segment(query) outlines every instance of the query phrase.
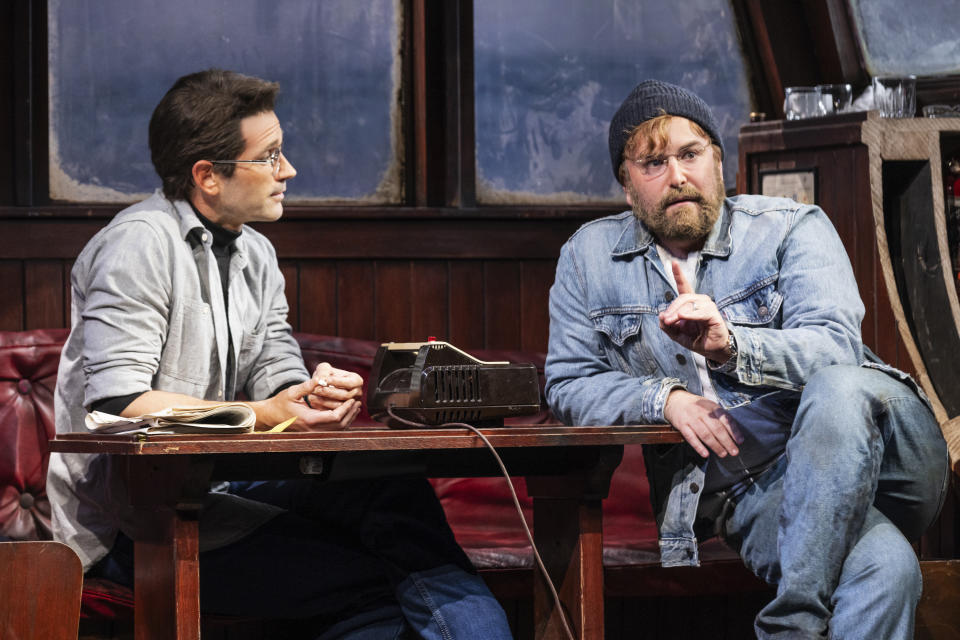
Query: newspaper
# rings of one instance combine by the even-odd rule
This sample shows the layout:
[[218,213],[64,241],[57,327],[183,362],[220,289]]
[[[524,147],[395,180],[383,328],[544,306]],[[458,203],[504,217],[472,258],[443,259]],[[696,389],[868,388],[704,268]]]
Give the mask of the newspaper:
[[246,433],[254,430],[256,415],[252,408],[242,403],[222,403],[200,407],[166,408],[156,412],[135,417],[127,418],[97,411],[91,412],[86,416],[85,425],[89,432],[105,434],[133,434],[137,433],[154,434]]

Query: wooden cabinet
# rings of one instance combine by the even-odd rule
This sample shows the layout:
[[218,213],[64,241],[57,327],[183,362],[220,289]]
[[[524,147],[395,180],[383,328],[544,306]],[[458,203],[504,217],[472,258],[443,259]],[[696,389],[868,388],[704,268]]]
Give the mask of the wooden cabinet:
[[915,374],[934,403],[940,423],[958,422],[960,407],[960,313],[947,240],[942,160],[960,151],[960,119],[882,119],[874,111],[805,120],[753,123],[740,130],[738,192],[760,193],[773,182],[769,177],[788,172],[812,179],[812,195],[834,223],[848,251],[866,308],[863,330],[864,342],[886,361]]

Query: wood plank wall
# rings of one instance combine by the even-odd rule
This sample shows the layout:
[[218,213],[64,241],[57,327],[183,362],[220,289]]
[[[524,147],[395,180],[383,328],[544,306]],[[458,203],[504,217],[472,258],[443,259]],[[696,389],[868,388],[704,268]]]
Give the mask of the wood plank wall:
[[433,336],[467,348],[515,349],[545,352],[548,329],[547,300],[556,260],[359,260],[282,260],[282,269],[286,279],[291,323],[300,331],[386,341],[418,341]]
[[[464,349],[507,349],[546,352],[549,327],[547,301],[561,244],[583,222],[584,216],[527,220],[491,217],[385,218],[315,218],[309,212],[293,210],[288,220],[256,226],[274,242],[285,278],[291,323],[295,330],[383,341],[423,340],[430,336],[448,340]],[[108,221],[110,214],[98,209],[93,217],[0,218],[0,287],[5,303],[0,310],[0,331],[70,326],[69,279],[73,261],[88,239]]]
[[73,260],[28,259],[24,260],[0,260],[0,287],[3,303],[0,307],[0,330],[22,330],[38,328],[57,328],[69,326],[69,272],[72,267]]
[[[586,220],[612,211],[593,210],[561,214],[554,211],[523,213],[488,210],[398,210],[397,215],[366,214],[361,210],[336,210],[328,214],[291,206],[281,222],[255,225],[274,242],[286,280],[291,323],[296,330],[384,341],[420,340],[433,335],[467,349],[518,349],[545,352],[548,335],[547,298],[561,244]],[[891,364],[908,370],[912,369],[896,328],[876,254],[868,183],[858,177],[867,175],[866,148],[831,145],[787,152],[757,151],[749,140],[741,140],[741,148],[751,149],[741,189],[758,192],[760,171],[817,167],[819,202],[833,222],[848,251],[867,310],[862,329],[865,343]],[[69,326],[69,270],[83,246],[118,208],[67,208],[29,210],[0,209],[0,287],[5,303],[0,310],[0,331]]]

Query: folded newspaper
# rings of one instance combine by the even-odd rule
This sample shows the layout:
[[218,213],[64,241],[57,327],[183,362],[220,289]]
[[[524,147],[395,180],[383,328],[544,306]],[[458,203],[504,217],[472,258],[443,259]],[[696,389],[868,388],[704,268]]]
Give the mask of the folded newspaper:
[[136,433],[155,434],[245,433],[254,431],[256,416],[252,408],[242,403],[223,403],[214,405],[200,407],[168,408],[152,413],[130,418],[121,417],[98,411],[90,412],[85,419],[86,428],[92,433],[113,434],[132,434]]

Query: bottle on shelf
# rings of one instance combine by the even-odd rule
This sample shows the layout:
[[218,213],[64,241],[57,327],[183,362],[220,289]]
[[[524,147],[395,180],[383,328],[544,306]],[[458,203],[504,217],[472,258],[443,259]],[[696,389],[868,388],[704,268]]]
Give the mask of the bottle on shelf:
[[945,216],[948,243],[954,283],[960,297],[960,155],[953,155],[946,160],[944,170]]

